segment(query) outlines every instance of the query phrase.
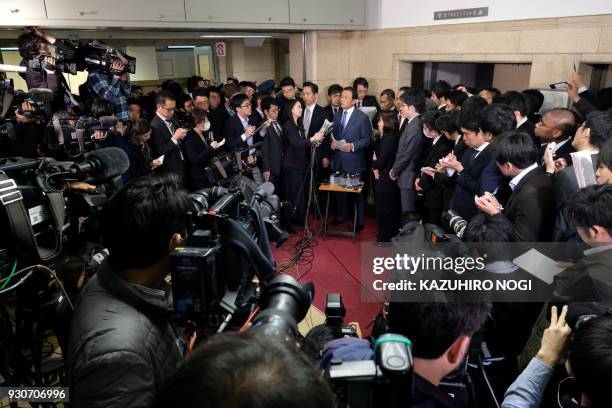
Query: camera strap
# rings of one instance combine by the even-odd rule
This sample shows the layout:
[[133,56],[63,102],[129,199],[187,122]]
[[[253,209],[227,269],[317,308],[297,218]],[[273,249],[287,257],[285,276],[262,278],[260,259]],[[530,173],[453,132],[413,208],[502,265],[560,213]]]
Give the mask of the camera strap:
[[65,210],[63,196],[61,192],[51,192],[45,194],[54,229],[53,234],[53,238],[48,245],[43,246],[39,244],[34,234],[30,220],[29,213],[26,209],[23,202],[23,197],[14,180],[9,178],[4,171],[0,171],[0,202],[5,209],[10,228],[18,245],[25,250],[28,255],[34,255],[43,261],[50,260],[60,252],[62,240],[63,227],[65,215]]

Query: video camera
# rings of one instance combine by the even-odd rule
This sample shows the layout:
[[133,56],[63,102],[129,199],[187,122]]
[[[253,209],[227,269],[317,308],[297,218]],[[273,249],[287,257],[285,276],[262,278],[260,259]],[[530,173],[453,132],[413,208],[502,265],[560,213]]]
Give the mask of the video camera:
[[55,72],[68,73],[66,74],[76,75],[78,71],[77,64],[76,62],[66,62],[62,55],[58,55],[53,59],[55,60],[54,64],[48,63],[44,60],[51,55],[43,54],[34,54],[32,59],[27,61],[27,68],[35,70],[47,70]]
[[[261,157],[260,150],[262,142],[258,142],[247,148],[240,149],[222,156],[216,157],[211,160],[211,165],[204,168],[204,172],[207,179],[210,184],[221,185],[231,184],[235,178],[248,168],[248,164],[244,161],[250,156],[253,156],[257,161]],[[251,153],[254,149],[255,153]]]

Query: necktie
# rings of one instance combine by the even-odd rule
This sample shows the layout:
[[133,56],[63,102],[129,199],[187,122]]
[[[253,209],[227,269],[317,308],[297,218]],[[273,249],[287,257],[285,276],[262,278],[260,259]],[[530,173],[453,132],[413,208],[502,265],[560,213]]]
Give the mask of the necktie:
[[361,105],[362,103],[359,99],[357,102],[357,108],[361,108]]
[[172,135],[173,134],[174,134],[176,130],[174,124],[174,123],[171,119],[167,119],[165,120],[169,129]]
[[304,117],[304,124],[305,134],[308,135],[309,131],[310,124],[311,118],[311,110],[307,108]]
[[341,123],[342,129],[344,130],[346,126],[347,118],[347,112],[345,109],[343,112]]
[[281,136],[281,129],[278,123],[279,122],[273,122],[273,125],[278,137],[280,138]]

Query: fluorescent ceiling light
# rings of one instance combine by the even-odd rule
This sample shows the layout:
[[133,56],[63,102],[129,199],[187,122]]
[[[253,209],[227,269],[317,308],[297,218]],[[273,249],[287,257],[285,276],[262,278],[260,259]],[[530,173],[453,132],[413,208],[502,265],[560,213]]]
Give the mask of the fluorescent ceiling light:
[[169,45],[168,44],[167,49],[193,49],[196,47],[193,45]]
[[269,35],[201,35],[200,38],[222,38],[220,39],[227,38],[271,38],[271,36]]
[[17,51],[20,49],[17,47],[2,47],[1,46],[0,51]]

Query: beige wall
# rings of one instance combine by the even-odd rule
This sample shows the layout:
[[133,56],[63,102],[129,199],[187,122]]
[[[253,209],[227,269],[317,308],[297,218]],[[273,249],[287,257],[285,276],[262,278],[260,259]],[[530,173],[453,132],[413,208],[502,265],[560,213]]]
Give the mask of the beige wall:
[[410,83],[411,61],[474,62],[514,63],[531,64],[528,87],[547,87],[550,83],[567,80],[572,72],[572,56],[578,65],[582,61],[589,63],[612,63],[612,15],[579,17],[503,22],[466,24],[352,32],[315,32],[313,40],[307,42],[307,60],[315,60],[312,69],[308,71],[308,78],[317,81],[321,89],[319,102],[326,103],[326,89],[331,83],[349,84],[356,76],[364,76],[370,81],[370,94],[375,94],[388,87],[395,89]]
[[492,86],[498,88],[502,93],[510,90],[523,90],[529,87],[531,68],[531,64],[494,64],[494,73]]
[[[260,83],[266,80],[275,78],[275,50],[273,44],[269,41],[265,41],[262,47],[245,47],[242,40],[236,39],[227,42],[228,46],[228,52],[231,53],[231,70],[229,73],[234,75],[240,80],[256,81]],[[223,82],[227,76],[222,74],[221,79]],[[224,70],[220,69],[221,73],[223,74]],[[229,69],[225,67],[225,72]]]

